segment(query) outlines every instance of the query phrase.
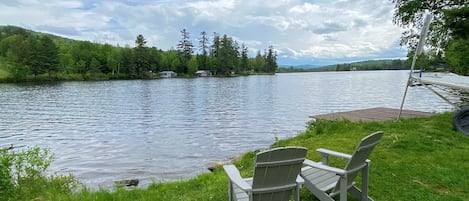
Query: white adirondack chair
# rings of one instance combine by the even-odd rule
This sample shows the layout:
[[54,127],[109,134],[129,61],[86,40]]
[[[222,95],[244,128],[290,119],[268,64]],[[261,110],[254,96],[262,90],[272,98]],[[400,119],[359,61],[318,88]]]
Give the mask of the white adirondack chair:
[[[305,179],[304,184],[320,201],[334,201],[333,197],[340,195],[340,201],[347,201],[347,191],[362,201],[373,201],[368,195],[368,171],[370,160],[367,159],[375,146],[379,143],[383,133],[380,131],[369,135],[363,138],[352,155],[342,153],[321,148],[317,150],[322,156],[322,162],[315,162],[306,159],[304,163],[307,166],[301,169],[301,176]],[[344,169],[328,166],[328,156],[334,156],[349,159]],[[355,186],[354,180],[360,171],[362,179],[361,184],[361,189]]]
[[256,155],[256,160],[254,170],[253,178],[242,178],[237,168],[233,165],[225,165],[223,167],[229,178],[229,200],[262,201],[288,201],[295,190],[295,200],[299,201],[299,191],[303,180],[299,175],[303,163],[308,149],[300,147],[283,147],[261,152]]

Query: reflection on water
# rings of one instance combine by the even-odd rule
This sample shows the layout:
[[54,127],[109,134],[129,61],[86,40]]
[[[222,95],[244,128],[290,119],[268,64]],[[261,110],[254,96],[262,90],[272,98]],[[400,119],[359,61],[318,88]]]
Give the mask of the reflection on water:
[[[279,74],[273,76],[255,76],[228,78],[169,79],[149,80],[86,82],[68,82],[40,85],[28,85],[0,84],[0,147],[5,147],[11,144],[18,146],[33,146],[50,147],[56,158],[51,167],[51,171],[62,173],[71,172],[79,179],[91,186],[111,186],[115,180],[133,178],[138,178],[144,186],[154,180],[170,180],[190,177],[205,171],[208,163],[215,161],[224,161],[245,151],[266,148],[274,142],[275,137],[283,138],[295,135],[302,130],[311,115],[375,107],[399,108],[408,75],[406,71],[373,71],[371,72],[339,72],[317,73]],[[404,108],[434,112],[448,111],[452,108],[425,88],[411,88]]]

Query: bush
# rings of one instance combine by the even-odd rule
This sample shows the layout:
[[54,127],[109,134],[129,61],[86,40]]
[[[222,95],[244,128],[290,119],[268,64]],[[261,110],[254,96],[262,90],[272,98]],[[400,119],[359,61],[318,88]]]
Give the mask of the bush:
[[46,196],[51,196],[57,193],[64,193],[71,192],[76,187],[77,183],[72,176],[50,176],[46,174],[46,171],[52,162],[53,158],[48,149],[43,149],[36,147],[17,151],[4,149],[0,150],[0,200],[28,200]]

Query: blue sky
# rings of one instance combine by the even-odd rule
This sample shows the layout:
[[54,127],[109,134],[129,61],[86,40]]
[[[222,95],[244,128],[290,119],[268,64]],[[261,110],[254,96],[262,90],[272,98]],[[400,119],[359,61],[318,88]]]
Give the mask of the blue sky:
[[225,34],[235,39],[240,44],[245,43],[253,57],[258,50],[262,51],[272,44],[278,52],[278,63],[282,65],[300,65],[304,64],[323,65],[373,59],[404,58],[407,51],[399,46],[399,39],[403,30],[392,24],[393,6],[389,0],[315,0],[311,1],[293,0],[271,0],[267,1],[249,0],[216,0],[212,1],[196,0],[103,0],[99,1],[89,0],[11,0],[0,2],[0,25],[14,25],[38,31],[50,33],[74,39],[124,46],[134,46],[136,35],[141,34],[147,39],[149,45],[165,50],[175,47],[180,39],[179,31],[184,28],[189,31],[191,38],[197,46],[201,32]]

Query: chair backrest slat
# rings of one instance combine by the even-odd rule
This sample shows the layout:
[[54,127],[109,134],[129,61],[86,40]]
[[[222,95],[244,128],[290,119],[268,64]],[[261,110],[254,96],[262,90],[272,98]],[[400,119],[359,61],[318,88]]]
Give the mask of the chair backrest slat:
[[253,191],[253,200],[288,200],[293,190],[296,186],[296,179],[299,174],[308,149],[301,147],[282,147],[258,153],[256,156],[256,164],[254,169],[253,184],[252,183]]
[[[344,169],[347,170],[353,170],[358,168],[358,167],[363,165],[369,157],[373,150],[376,145],[379,144],[381,138],[383,134],[382,130],[377,132],[373,133],[363,138],[359,144],[356,148],[352,155],[352,158],[349,160]],[[354,172],[347,175],[348,186],[350,186],[359,172],[357,171],[358,172]],[[337,184],[334,190],[338,190],[339,188],[339,184]]]

